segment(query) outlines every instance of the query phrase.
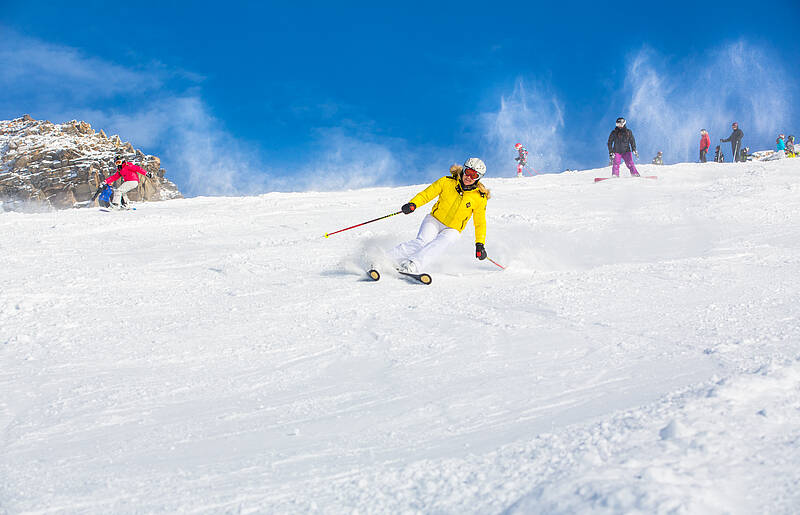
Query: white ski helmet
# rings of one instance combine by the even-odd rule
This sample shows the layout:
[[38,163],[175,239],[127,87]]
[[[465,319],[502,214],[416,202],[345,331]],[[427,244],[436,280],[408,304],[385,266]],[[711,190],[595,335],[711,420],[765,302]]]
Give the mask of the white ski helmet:
[[464,164],[464,168],[469,168],[475,170],[478,174],[478,179],[482,178],[486,171],[486,167],[484,163],[481,159],[474,157],[470,157],[472,158],[467,159]]

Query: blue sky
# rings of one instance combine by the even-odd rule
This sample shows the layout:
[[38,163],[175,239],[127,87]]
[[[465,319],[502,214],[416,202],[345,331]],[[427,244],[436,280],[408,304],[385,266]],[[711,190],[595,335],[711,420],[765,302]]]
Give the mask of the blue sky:
[[606,165],[605,143],[616,116],[625,116],[635,133],[643,162],[663,149],[666,162],[695,160],[700,127],[710,130],[713,142],[730,134],[730,121],[738,120],[751,148],[772,148],[777,132],[798,133],[799,90],[797,31],[800,17],[798,2],[786,2],[781,8],[750,3],[628,2],[514,6],[479,2],[413,2],[389,8],[374,2],[306,3],[289,9],[280,3],[230,2],[221,3],[137,2],[122,7],[96,2],[38,2],[6,0],[0,12],[1,119],[28,115],[57,122],[81,119],[161,158],[170,178],[188,195],[345,188],[429,182],[444,173],[449,165],[474,155],[485,158],[491,176],[514,176],[514,143],[521,142],[530,150],[533,168],[547,173]]

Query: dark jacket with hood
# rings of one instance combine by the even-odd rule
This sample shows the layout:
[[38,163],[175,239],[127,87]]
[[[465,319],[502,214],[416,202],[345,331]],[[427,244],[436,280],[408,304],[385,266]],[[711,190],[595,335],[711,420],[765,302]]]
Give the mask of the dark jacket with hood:
[[743,138],[743,131],[737,127],[737,128],[733,130],[729,138],[723,139],[720,141],[727,142],[731,142],[733,148],[737,142],[740,142]]
[[615,127],[611,132],[607,144],[609,153],[616,153],[623,154],[627,152],[636,152],[636,143],[632,131],[626,127]]
[[743,131],[737,127],[732,131],[732,134],[727,138],[720,141],[726,142],[730,141],[733,157],[733,162],[744,161],[745,159],[740,156],[741,148],[741,141],[743,138]]

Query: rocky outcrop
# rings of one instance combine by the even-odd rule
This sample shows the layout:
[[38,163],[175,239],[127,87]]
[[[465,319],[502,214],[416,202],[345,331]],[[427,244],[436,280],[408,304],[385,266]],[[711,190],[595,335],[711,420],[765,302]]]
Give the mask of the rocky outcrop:
[[137,188],[127,194],[132,201],[158,201],[183,197],[177,187],[165,177],[166,171],[161,168],[160,159],[134,148],[131,143],[122,141],[117,134],[108,138],[103,131],[95,132],[88,123],[81,121],[72,121],[61,124],[54,124],[48,121],[38,121],[27,115],[10,121],[0,121],[0,206],[7,211],[32,205],[59,208],[70,208],[85,204],[91,197],[101,182],[115,172],[114,157],[121,154],[129,161],[153,173],[154,179],[142,178]]

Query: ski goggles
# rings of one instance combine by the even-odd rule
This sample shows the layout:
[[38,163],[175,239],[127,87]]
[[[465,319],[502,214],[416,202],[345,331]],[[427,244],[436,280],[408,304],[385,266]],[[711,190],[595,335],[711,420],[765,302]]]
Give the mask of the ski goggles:
[[620,127],[624,127],[626,122],[622,121],[618,122],[616,122],[616,126],[622,128]]
[[479,178],[479,173],[475,170],[471,168],[464,168],[463,174],[467,177],[474,180]]

